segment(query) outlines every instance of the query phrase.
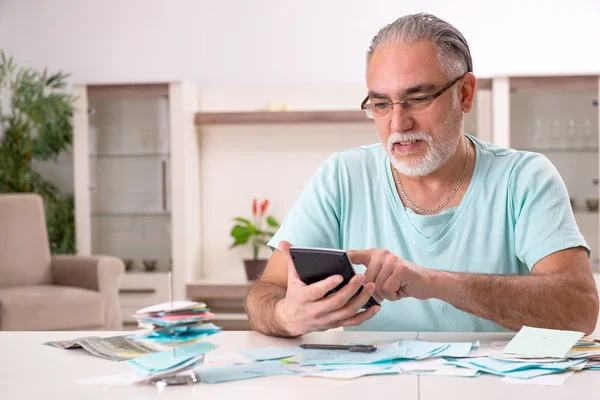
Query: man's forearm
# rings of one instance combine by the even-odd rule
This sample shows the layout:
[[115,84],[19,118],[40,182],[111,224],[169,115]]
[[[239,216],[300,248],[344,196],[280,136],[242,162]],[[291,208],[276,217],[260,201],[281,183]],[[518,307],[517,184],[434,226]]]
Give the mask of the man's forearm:
[[258,280],[250,290],[246,299],[246,309],[252,329],[271,336],[286,337],[290,336],[283,326],[276,313],[277,303],[286,297],[286,290],[280,286],[269,282],[265,282]]
[[580,330],[588,334],[594,330],[598,311],[597,294],[594,289],[579,280],[569,278],[566,274],[556,274],[521,276],[505,276],[432,271],[433,297],[449,303],[462,310],[487,319],[510,329],[519,330],[523,325],[556,329]]

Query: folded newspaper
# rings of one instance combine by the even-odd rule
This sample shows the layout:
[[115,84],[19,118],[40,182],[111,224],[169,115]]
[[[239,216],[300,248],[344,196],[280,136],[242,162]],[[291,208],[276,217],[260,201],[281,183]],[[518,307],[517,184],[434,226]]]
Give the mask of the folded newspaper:
[[69,349],[82,348],[95,356],[114,361],[123,361],[133,359],[143,355],[163,350],[163,348],[155,347],[148,344],[143,344],[138,342],[130,335],[116,336],[103,338],[94,336],[88,337],[83,337],[71,340],[46,342],[45,344],[62,349]]

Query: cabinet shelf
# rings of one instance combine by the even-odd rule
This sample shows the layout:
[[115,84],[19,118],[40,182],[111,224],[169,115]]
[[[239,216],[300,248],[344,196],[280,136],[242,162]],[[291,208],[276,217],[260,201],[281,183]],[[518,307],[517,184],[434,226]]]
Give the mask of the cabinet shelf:
[[319,111],[260,111],[238,112],[204,112],[196,113],[195,118],[196,125],[219,124],[282,124],[305,123],[373,123],[366,116],[363,111],[357,110],[321,110]]
[[164,157],[168,157],[171,155],[168,153],[94,153],[90,154],[90,158],[151,158],[156,157],[160,158]]
[[597,210],[579,209],[577,208],[572,210],[575,215],[596,215],[598,214],[598,210]]
[[172,214],[167,211],[159,211],[157,212],[99,212],[91,213],[91,217],[168,217]]

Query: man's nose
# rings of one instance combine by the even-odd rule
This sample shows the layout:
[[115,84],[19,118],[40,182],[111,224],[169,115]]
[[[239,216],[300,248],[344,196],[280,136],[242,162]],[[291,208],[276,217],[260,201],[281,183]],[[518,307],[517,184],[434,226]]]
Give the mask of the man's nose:
[[403,132],[412,129],[414,125],[414,121],[409,112],[400,104],[397,103],[393,105],[390,126],[392,132]]

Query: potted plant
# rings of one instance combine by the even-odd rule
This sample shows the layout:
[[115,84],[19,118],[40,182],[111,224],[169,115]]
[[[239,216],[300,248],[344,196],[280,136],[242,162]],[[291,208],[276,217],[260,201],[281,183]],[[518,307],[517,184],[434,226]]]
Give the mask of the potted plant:
[[234,243],[229,248],[245,245],[250,245],[252,252],[252,259],[245,259],[244,262],[246,273],[248,280],[257,280],[263,272],[267,263],[267,259],[259,259],[259,253],[261,248],[267,245],[268,240],[273,236],[279,226],[278,221],[272,216],[266,216],[266,211],[270,201],[266,199],[259,204],[256,198],[252,201],[252,218],[248,219],[237,217],[233,219],[236,223],[231,231],[231,235],[234,239]]
[[44,200],[51,253],[75,253],[74,195],[61,193],[56,186],[44,179],[38,168],[40,162],[56,160],[62,152],[70,150],[73,137],[72,120],[74,97],[66,91],[68,75],[62,72],[49,74],[47,70],[39,71],[27,68],[18,68],[11,57],[7,57],[0,49],[0,193],[31,192],[40,194]]

